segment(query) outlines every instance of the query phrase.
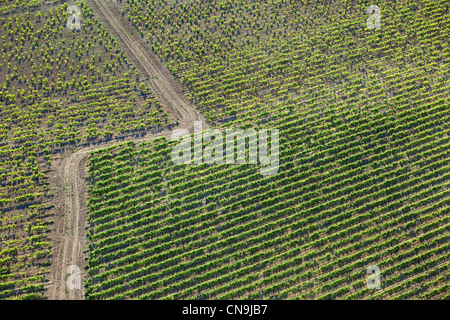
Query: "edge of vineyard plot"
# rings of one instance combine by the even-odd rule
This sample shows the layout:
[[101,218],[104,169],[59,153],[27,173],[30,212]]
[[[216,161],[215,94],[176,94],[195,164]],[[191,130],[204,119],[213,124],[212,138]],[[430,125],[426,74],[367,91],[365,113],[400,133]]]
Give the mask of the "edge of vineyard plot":
[[[445,298],[448,278],[448,218],[445,214],[448,203],[449,48],[445,36],[449,23],[448,2],[382,2],[382,27],[380,31],[366,30],[368,1],[354,5],[347,1],[330,6],[318,5],[310,1],[271,1],[271,8],[257,1],[154,1],[124,2],[125,13],[170,69],[188,88],[190,96],[210,120],[225,128],[267,127],[280,129],[280,172],[272,178],[264,178],[252,167],[194,166],[178,169],[166,167],[168,159],[156,154],[151,174],[163,192],[150,191],[145,206],[138,196],[129,194],[121,207],[111,196],[123,197],[120,184],[108,191],[93,185],[90,215],[92,225],[88,298],[223,298],[316,298],[320,299],[415,298]],[[366,268],[373,264],[381,267],[383,290],[377,292],[366,288]],[[128,168],[138,169],[140,147],[130,146]],[[106,161],[108,168],[119,167],[114,153]],[[105,183],[117,178],[114,173],[105,173]],[[170,152],[164,141],[160,147]],[[138,187],[129,179],[131,189]],[[157,172],[164,171],[159,182]]]
[[[164,141],[141,145],[129,143],[92,153],[89,166],[91,181],[89,204],[90,238],[88,298],[211,298],[304,298],[369,297],[377,294],[365,288],[365,265],[376,264],[383,268],[383,294],[394,296],[398,286],[412,275],[420,282],[433,281],[444,285],[446,277],[441,276],[448,263],[448,217],[444,214],[448,199],[449,172],[445,166],[448,155],[448,134],[437,140],[431,145],[416,144],[413,136],[395,148],[373,150],[371,163],[357,167],[351,159],[358,156],[350,154],[343,160],[343,168],[350,166],[354,169],[346,173],[339,166],[326,174],[326,168],[308,165],[315,156],[305,156],[295,168],[287,161],[274,178],[262,178],[257,167],[248,165],[237,167],[224,165],[174,166],[170,164],[171,144]],[[410,171],[406,161],[397,157],[399,150],[419,156],[426,154],[438,161],[413,161],[410,166],[421,165],[423,170]],[[314,187],[320,176],[329,181],[320,192]],[[373,164],[377,166],[363,175],[357,173],[371,168]],[[284,161],[291,157],[285,152],[281,157]],[[410,281],[405,286],[410,289],[415,283]],[[296,180],[296,173],[302,175],[303,180]],[[429,267],[441,271],[428,273]],[[436,172],[426,173],[431,166]]]

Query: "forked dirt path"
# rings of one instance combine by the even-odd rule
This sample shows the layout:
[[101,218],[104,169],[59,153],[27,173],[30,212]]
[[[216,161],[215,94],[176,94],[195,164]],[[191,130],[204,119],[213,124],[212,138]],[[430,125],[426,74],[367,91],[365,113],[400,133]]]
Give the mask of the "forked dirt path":
[[[55,230],[52,236],[53,250],[53,263],[51,269],[50,281],[47,286],[47,294],[50,300],[80,300],[85,299],[84,282],[86,278],[87,242],[86,229],[88,228],[86,198],[86,164],[89,152],[107,147],[120,142],[133,141],[138,142],[150,140],[163,136],[170,140],[172,131],[167,129],[159,132],[148,133],[142,138],[126,138],[118,142],[113,140],[106,143],[66,152],[61,160],[54,162],[54,183],[57,187],[56,202]],[[123,18],[115,2],[109,2],[105,0],[92,0],[88,2],[102,22],[114,33],[124,50],[142,73],[146,74],[152,92],[168,110],[166,111],[173,113],[178,121],[178,128],[188,129],[192,133],[195,120],[202,121],[203,129],[208,129],[208,125],[201,113],[192,105],[184,95],[179,84],[172,77],[167,69],[152,51],[149,45],[140,42],[140,36],[131,25],[129,21]],[[81,285],[79,289],[69,289],[67,285],[68,274],[67,267],[74,265],[80,269]]]
[[[84,281],[86,278],[86,272],[84,268],[86,264],[87,239],[86,235],[88,226],[87,221],[86,190],[86,163],[90,152],[99,149],[104,148],[121,142],[132,141],[138,142],[152,140],[158,137],[165,136],[169,140],[173,131],[165,130],[158,133],[148,135],[140,139],[132,138],[125,139],[118,142],[113,140],[107,143],[75,150],[55,165],[56,176],[58,192],[57,199],[58,204],[55,225],[55,234],[53,240],[54,257],[52,268],[52,277],[48,291],[49,299],[56,300],[68,299],[73,300],[81,300],[85,298]],[[67,285],[67,279],[69,275],[67,268],[72,265],[77,266],[80,270],[81,285],[79,289],[69,289]]]

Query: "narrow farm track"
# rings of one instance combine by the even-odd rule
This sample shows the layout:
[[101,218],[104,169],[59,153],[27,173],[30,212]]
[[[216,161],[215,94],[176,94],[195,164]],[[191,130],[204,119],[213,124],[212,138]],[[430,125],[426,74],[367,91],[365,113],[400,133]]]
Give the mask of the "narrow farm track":
[[[62,159],[56,167],[56,175],[59,192],[58,198],[59,208],[59,214],[55,217],[54,254],[54,259],[52,267],[52,273],[53,277],[50,281],[48,289],[49,299],[54,300],[70,299],[71,300],[81,300],[85,298],[83,282],[86,276],[84,268],[86,264],[85,258],[87,250],[86,227],[87,227],[86,184],[86,163],[89,152],[108,147],[118,143],[114,140],[107,143],[84,148],[74,151]],[[80,267],[82,284],[80,290],[68,290],[66,283],[69,274],[66,273],[67,269],[71,264]],[[121,142],[133,141],[137,143],[151,140],[163,136],[170,140],[172,130],[166,130],[155,133],[151,133],[142,138],[137,139],[132,137],[122,140]]]
[[84,266],[82,241],[84,234],[83,214],[86,212],[85,189],[86,191],[84,172],[85,162],[89,151],[84,149],[62,160],[57,169],[57,177],[59,182],[60,194],[60,220],[56,227],[56,231],[59,239],[54,262],[54,277],[53,281],[54,285],[49,289],[50,299],[83,299],[84,295],[83,285],[80,290],[66,290],[66,271],[68,266],[73,265],[80,267]]
[[[55,218],[55,230],[53,236],[53,260],[51,278],[46,288],[49,299],[54,300],[81,300],[85,299],[84,280],[86,276],[85,268],[87,257],[87,234],[86,177],[86,163],[89,152],[107,147],[119,143],[113,139],[107,143],[99,144],[65,153],[62,159],[54,167],[57,190],[56,200],[58,213]],[[125,51],[141,72],[145,73],[152,92],[160,101],[162,105],[174,113],[178,123],[178,128],[188,129],[192,133],[195,121],[202,121],[203,130],[209,127],[201,113],[192,105],[184,95],[179,84],[173,78],[148,45],[140,42],[140,36],[120,13],[116,3],[103,0],[88,1],[94,11],[122,45]],[[66,283],[68,277],[67,268],[71,265],[79,266],[81,273],[81,289],[69,290]],[[133,141],[138,142],[150,140],[163,136],[170,140],[171,130],[166,129],[158,132],[148,132],[144,138],[127,137],[119,142]]]
[[125,51],[142,73],[146,74],[152,93],[156,95],[161,101],[161,103],[175,113],[178,121],[191,123],[195,120],[206,122],[204,118],[198,110],[196,110],[183,93],[180,84],[174,80],[166,66],[161,63],[157,55],[152,52],[150,45],[142,41],[141,37],[131,24],[121,13],[117,3],[104,0],[87,1],[100,19],[102,23],[106,25],[123,47]]

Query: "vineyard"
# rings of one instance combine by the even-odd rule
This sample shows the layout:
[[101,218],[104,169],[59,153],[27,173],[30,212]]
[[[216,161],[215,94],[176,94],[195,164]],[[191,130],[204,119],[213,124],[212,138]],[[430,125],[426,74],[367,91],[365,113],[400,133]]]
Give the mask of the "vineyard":
[[[187,89],[188,94],[213,125],[225,128],[277,128],[280,132],[280,168],[278,174],[264,178],[255,165],[174,165],[170,159],[174,143],[163,138],[140,144],[129,142],[92,152],[89,161],[89,249],[87,299],[442,299],[449,298],[449,146],[450,103],[448,34],[450,21],[448,1],[380,1],[382,28],[370,31],[366,27],[368,1],[319,4],[313,1],[272,0],[267,2],[251,0],[183,1],[128,0],[120,2],[123,13]],[[366,268],[376,264],[381,270],[382,290],[373,290],[366,287]]]
[[67,4],[58,4],[62,1],[47,1],[41,8],[40,1],[2,1],[0,19],[0,77],[1,81],[0,94],[0,238],[0,299],[35,299],[45,297],[46,285],[49,281],[55,240],[51,236],[55,227],[54,223],[56,215],[64,215],[64,208],[57,207],[54,202],[56,189],[51,182],[54,177],[53,162],[75,147],[89,145],[123,136],[139,135],[151,129],[163,127],[171,123],[167,114],[161,107],[114,39],[94,16],[92,10],[84,4],[79,3],[83,11],[82,30],[73,31],[66,28]]
[[[86,299],[450,299],[449,246],[450,118],[450,3],[446,0],[353,1],[271,0],[96,0],[92,1],[32,0],[0,0],[0,299],[32,299],[77,298],[64,287],[68,261],[57,259],[73,232],[72,217],[88,217],[78,227],[88,247],[82,250],[83,290]],[[279,171],[273,176],[263,176],[256,164],[174,164],[171,155],[176,142],[169,139],[171,128],[205,116],[204,129],[279,129]],[[81,8],[81,30],[67,29],[68,6],[75,4]],[[381,290],[368,289],[366,269],[374,264],[381,269]],[[368,29],[366,8],[375,3],[381,9],[381,28]],[[86,204],[66,205],[77,197],[86,197]],[[67,181],[66,170],[76,178],[77,189]]]

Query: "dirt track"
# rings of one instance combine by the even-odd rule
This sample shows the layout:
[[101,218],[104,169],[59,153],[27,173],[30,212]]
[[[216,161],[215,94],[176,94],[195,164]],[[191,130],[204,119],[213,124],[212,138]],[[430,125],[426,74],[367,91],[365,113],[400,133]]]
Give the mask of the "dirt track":
[[[87,229],[86,182],[85,171],[86,173],[86,162],[90,151],[92,151],[119,143],[114,140],[104,144],[83,148],[68,155],[55,165],[58,192],[57,199],[57,206],[58,212],[55,218],[55,234],[53,239],[54,261],[53,259],[52,272],[53,278],[48,289],[48,293],[49,299],[56,300],[68,299],[73,300],[80,300],[84,299],[84,287],[83,283],[86,277],[86,273],[84,269],[86,265],[87,237]],[[69,274],[65,273],[70,265],[75,265],[80,268],[82,284],[79,290],[71,290],[67,289],[66,281]],[[150,134],[140,139],[130,138],[122,140],[119,142],[132,141],[139,142],[153,139],[164,135],[169,140],[172,132],[171,130],[166,130],[158,133]]]
[[83,299],[84,295],[83,285],[80,290],[68,290],[66,284],[66,269],[71,265],[75,265],[80,268],[84,277],[84,272],[83,268],[85,264],[83,257],[83,250],[85,246],[84,231],[84,217],[86,205],[85,198],[84,167],[88,152],[87,150],[82,150],[61,161],[57,168],[58,189],[62,191],[58,193],[59,206],[55,226],[56,224],[55,232],[57,236],[53,244],[54,250],[54,259],[52,268],[54,279],[51,280],[53,284],[49,290],[49,299]]
[[[56,300],[68,299],[73,300],[80,300],[85,298],[84,282],[86,278],[85,268],[87,259],[87,237],[86,176],[86,162],[90,151],[106,147],[119,142],[111,141],[106,143],[85,148],[65,154],[61,160],[54,162],[54,174],[56,181],[53,183],[57,186],[56,203],[57,213],[55,219],[55,231],[52,237],[53,247],[53,263],[51,269],[51,276],[47,293],[49,299]],[[194,120],[203,121],[203,130],[209,127],[203,117],[193,106],[184,95],[179,84],[172,77],[167,69],[152,51],[149,45],[140,42],[140,36],[131,25],[129,21],[123,18],[115,2],[108,2],[104,0],[87,1],[102,22],[112,31],[119,43],[141,72],[146,75],[152,92],[160,101],[163,107],[168,108],[168,112],[173,113],[178,120],[179,124],[178,128],[185,128],[192,132]],[[70,265],[77,265],[81,271],[81,289],[68,290],[66,283],[69,274],[65,273]],[[130,137],[121,141],[133,141],[137,142],[154,139],[163,135],[169,139],[172,131],[166,130],[156,133],[147,133],[145,137],[139,139]]]
[[88,2],[99,17],[101,22],[106,25],[120,43],[125,51],[142,74],[147,74],[151,91],[160,99],[162,104],[174,112],[178,121],[191,123],[195,120],[206,122],[202,116],[189,101],[182,92],[181,85],[174,80],[166,66],[162,64],[156,54],[152,53],[151,46],[143,42],[139,34],[134,28],[129,20],[123,17],[117,3],[113,1],[101,0],[90,0]]

